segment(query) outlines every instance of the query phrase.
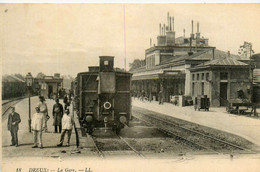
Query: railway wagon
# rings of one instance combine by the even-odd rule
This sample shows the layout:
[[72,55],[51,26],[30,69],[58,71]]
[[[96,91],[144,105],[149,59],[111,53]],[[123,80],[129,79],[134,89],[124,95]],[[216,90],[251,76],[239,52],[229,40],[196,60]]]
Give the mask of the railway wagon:
[[14,98],[20,97],[25,95],[26,93],[26,83],[23,81],[8,81],[7,79],[7,81],[3,79],[2,84],[2,100]]
[[93,130],[98,128],[106,130],[111,129],[118,134],[123,127],[128,124],[131,117],[131,104],[130,85],[132,74],[127,72],[117,71],[114,68],[114,57],[110,56],[100,56],[99,59],[100,66],[90,66],[88,72],[79,73],[76,78],[73,85],[74,85],[75,98],[74,100],[75,106],[81,127],[89,134],[92,134]]

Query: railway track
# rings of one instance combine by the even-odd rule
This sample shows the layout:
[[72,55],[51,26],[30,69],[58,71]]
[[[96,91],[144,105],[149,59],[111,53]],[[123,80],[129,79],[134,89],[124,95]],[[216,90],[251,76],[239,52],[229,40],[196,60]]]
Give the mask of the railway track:
[[2,103],[2,116],[4,116],[8,111],[11,107],[12,106],[13,106],[19,102],[24,98],[26,97],[19,97],[21,98],[14,99],[4,103]]
[[[193,145],[198,148],[207,150],[213,153],[219,153],[217,154],[224,153],[242,152],[245,153],[256,153],[252,151],[242,147],[218,138],[193,130],[183,127],[171,121],[171,122],[161,118],[150,115],[145,114],[143,113],[139,113],[139,118],[135,113],[134,117],[150,125],[156,126],[155,127],[159,130],[167,134],[175,137],[189,144],[189,145]],[[145,117],[145,119],[142,118]]]
[[[113,155],[123,154],[127,155],[131,155],[132,153],[130,152],[135,152],[133,153],[139,157],[144,158],[145,158],[143,154],[138,151],[128,142],[122,137],[119,135],[118,134],[116,138],[111,138],[107,139],[107,140],[94,137],[91,138],[94,140],[94,141],[96,149],[98,153],[101,158],[106,158],[107,155],[108,157],[110,152],[111,154],[111,151]],[[118,144],[121,145],[121,149],[123,147],[125,148],[121,150],[119,149],[110,151],[109,148],[106,148],[101,145],[101,141],[108,141],[108,140],[114,143],[114,144],[119,143],[119,139],[122,143]],[[109,145],[109,143],[104,143],[107,145]],[[125,146],[122,146],[122,144],[123,142]],[[119,145],[117,148],[120,147]]]

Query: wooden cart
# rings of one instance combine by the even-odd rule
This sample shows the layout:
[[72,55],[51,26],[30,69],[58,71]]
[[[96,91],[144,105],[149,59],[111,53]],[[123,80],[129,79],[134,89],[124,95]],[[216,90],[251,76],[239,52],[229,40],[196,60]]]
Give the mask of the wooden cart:
[[248,100],[236,99],[232,99],[231,101],[230,99],[227,105],[226,110],[227,112],[232,114],[236,114],[240,115],[241,114],[245,114],[245,113],[249,108],[253,108],[253,104]]

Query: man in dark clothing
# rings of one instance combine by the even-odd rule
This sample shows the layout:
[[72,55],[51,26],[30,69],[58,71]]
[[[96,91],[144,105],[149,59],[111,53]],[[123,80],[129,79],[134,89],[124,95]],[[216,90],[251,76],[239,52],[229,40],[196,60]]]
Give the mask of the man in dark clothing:
[[159,91],[158,96],[159,104],[163,104],[163,96],[162,98],[163,94],[162,96],[162,91]]
[[10,131],[12,139],[11,142],[12,142],[10,146],[14,146],[14,144],[17,148],[18,146],[18,136],[19,124],[21,121],[20,116],[19,114],[15,112],[15,107],[11,107],[11,113],[9,114],[8,121],[7,126],[8,124],[8,130]]
[[69,102],[67,94],[66,93],[63,100],[64,104],[65,107],[63,108],[66,110],[69,105],[70,105]]
[[61,122],[63,114],[63,108],[62,104],[59,103],[59,99],[58,98],[54,101],[56,101],[56,104],[53,105],[53,124],[55,128],[55,133],[57,133],[57,129],[59,126],[59,133],[61,133]]

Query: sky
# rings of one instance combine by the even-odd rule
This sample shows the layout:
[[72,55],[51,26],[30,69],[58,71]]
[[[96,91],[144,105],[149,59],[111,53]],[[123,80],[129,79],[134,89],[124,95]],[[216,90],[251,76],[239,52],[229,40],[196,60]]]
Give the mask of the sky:
[[129,64],[135,59],[145,59],[145,49],[150,48],[150,38],[152,38],[153,44],[156,44],[156,37],[159,33],[159,23],[167,23],[167,12],[174,16],[176,37],[183,35],[184,27],[186,31],[185,35],[188,36],[191,31],[191,20],[194,20],[194,26],[199,21],[201,35],[209,39],[209,45],[221,50],[237,54],[239,47],[244,41],[251,42],[256,53],[260,53],[260,4],[1,4],[0,9],[0,52],[2,67],[2,74],[9,74],[20,73],[24,75],[30,71],[35,77],[40,71],[49,76],[55,73],[75,76],[79,72],[83,72],[88,70],[88,66],[97,66],[99,63],[99,56],[106,55],[115,56],[115,67],[124,68],[129,69]]

